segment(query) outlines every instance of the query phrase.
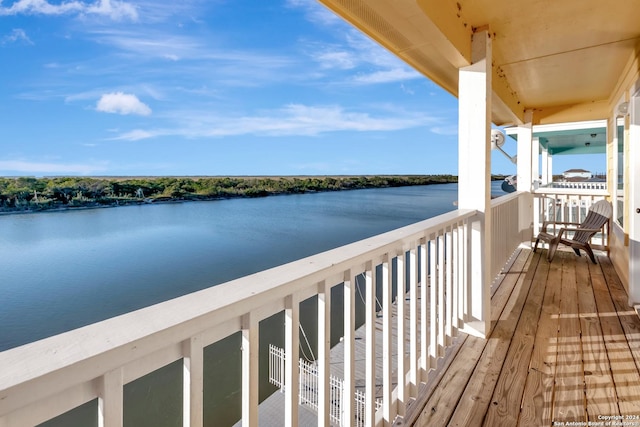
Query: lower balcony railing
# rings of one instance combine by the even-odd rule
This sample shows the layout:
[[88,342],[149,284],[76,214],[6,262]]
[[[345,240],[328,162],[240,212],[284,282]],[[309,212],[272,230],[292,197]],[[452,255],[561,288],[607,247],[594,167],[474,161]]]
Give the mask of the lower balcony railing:
[[[243,427],[258,426],[259,382],[259,321],[284,311],[284,365],[285,425],[298,425],[299,382],[299,333],[301,302],[313,298],[317,307],[317,335],[315,364],[317,368],[317,413],[319,425],[328,426],[331,422],[331,376],[330,365],[332,288],[341,286],[343,293],[342,341],[344,354],[342,388],[347,396],[356,396],[355,344],[357,291],[363,301],[366,359],[362,409],[356,410],[355,398],[345,399],[340,415],[347,425],[357,418],[367,426],[391,424],[397,416],[404,416],[407,406],[456,335],[468,320],[471,307],[470,250],[473,224],[483,217],[473,210],[457,210],[409,226],[91,325],[0,353],[0,427],[36,425],[93,400],[97,400],[98,426],[123,426],[123,390],[127,384],[173,362],[181,361],[183,385],[175,393],[182,396],[183,426],[203,426],[203,348],[236,333],[241,334],[241,410]],[[494,229],[491,273],[496,275],[521,241],[518,220],[519,194],[494,200],[492,206]],[[381,349],[382,369],[376,371],[376,345]],[[376,335],[376,321],[381,321],[381,332]],[[376,392],[376,378],[382,386],[381,392]]]

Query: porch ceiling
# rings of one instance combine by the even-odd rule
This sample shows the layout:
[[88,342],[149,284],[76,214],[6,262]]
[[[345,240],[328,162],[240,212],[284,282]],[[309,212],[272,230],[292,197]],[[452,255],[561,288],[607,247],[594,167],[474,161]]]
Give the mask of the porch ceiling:
[[[533,127],[533,136],[538,138],[540,145],[548,150],[549,154],[553,155],[582,154],[599,154],[606,153],[606,120],[544,125],[537,125]],[[517,140],[517,127],[505,129],[506,133],[513,138]]]
[[625,69],[640,52],[640,7],[636,0],[620,0],[613,2],[598,0],[568,0],[561,2],[546,0],[515,2],[510,0],[379,0],[318,0],[370,36],[417,70],[457,97],[458,87],[458,68],[470,64],[470,37],[477,28],[488,28],[493,38],[493,122],[498,125],[517,124],[523,117],[524,109],[534,109],[535,123],[556,123],[568,121],[606,119],[616,84]]

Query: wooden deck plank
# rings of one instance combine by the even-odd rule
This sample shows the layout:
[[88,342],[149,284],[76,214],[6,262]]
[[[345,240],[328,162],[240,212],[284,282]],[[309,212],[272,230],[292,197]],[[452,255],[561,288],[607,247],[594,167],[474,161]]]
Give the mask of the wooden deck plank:
[[[605,336],[605,340],[614,377],[619,403],[620,415],[640,416],[640,377],[638,369],[640,358],[640,344],[637,337],[640,332],[640,321],[633,308],[628,306],[626,293],[609,259],[603,257],[599,263],[603,274],[604,283],[602,289],[602,310],[600,305],[601,301],[598,298],[598,307],[601,314],[601,322],[606,319],[609,328]],[[605,298],[605,290],[608,291],[608,298]]]
[[[415,424],[419,426],[442,426],[447,425],[473,372],[477,362],[484,351],[487,341],[476,337],[468,336],[458,353],[458,357],[450,364],[449,368],[440,383],[426,403]],[[503,281],[497,289],[492,299],[492,322],[497,321],[504,311],[509,311],[507,302],[519,275],[506,274]],[[529,251],[523,251],[512,265],[516,268],[524,271],[530,258]],[[503,301],[506,306],[500,306]],[[446,387],[440,386],[446,383]]]
[[516,282],[508,302],[486,345],[480,360],[470,379],[450,422],[451,425],[470,426],[477,426],[482,425],[484,417],[491,402],[492,392],[496,385],[497,380],[502,369],[504,361],[522,312],[522,308],[526,303],[535,270],[534,257],[527,260],[526,269],[517,275],[512,275],[511,279],[515,278]]
[[566,252],[560,252],[561,258],[563,262],[561,291],[559,328],[557,341],[558,353],[555,380],[553,421],[566,423],[586,421],[586,413],[584,387],[584,371],[582,361],[582,351],[580,337],[581,332],[579,318],[577,288],[575,266],[575,259],[569,259],[573,254]]
[[[628,304],[626,293],[609,259],[600,253],[597,266],[567,251],[558,252],[553,262],[548,264],[543,253],[529,256],[526,265],[522,264],[523,255],[531,251],[525,250],[516,258],[492,296],[492,319],[500,318],[488,340],[467,336],[446,371],[436,373],[441,379],[423,408],[416,422],[397,425],[436,426],[456,425],[473,426],[549,426],[561,423],[599,421],[598,415],[640,415],[640,318]],[[502,307],[494,306],[499,300]]]
[[576,276],[578,288],[578,301],[581,329],[581,341],[583,354],[585,389],[586,404],[588,420],[595,422],[599,421],[598,416],[617,414],[619,409],[615,397],[615,388],[601,328],[598,316],[594,292],[590,275],[588,261],[584,256],[576,260]]
[[556,262],[549,264],[544,253],[539,265],[547,265],[547,277],[542,305],[537,329],[522,400],[521,413],[519,417],[519,425],[526,426],[536,426],[551,425],[553,412],[553,400],[554,380],[557,362],[557,350],[556,343],[559,325],[561,280],[562,272],[562,263]]
[[546,261],[542,261],[539,253],[534,255],[529,272],[536,274],[532,279],[529,297],[526,302],[515,332],[494,392],[491,404],[488,409],[484,422],[484,426],[506,426],[510,427],[516,425],[520,414],[523,393],[534,345],[547,278],[549,265]]

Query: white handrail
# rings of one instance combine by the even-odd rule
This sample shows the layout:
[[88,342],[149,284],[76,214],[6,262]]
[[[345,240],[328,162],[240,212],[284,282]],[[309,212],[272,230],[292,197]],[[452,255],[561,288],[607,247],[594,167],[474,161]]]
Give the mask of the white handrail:
[[[202,348],[238,331],[243,331],[243,384],[243,425],[256,425],[257,421],[257,367],[255,360],[259,321],[285,309],[287,299],[301,301],[343,282],[350,282],[359,273],[375,274],[376,266],[381,265],[387,276],[370,282],[390,286],[392,263],[405,264],[410,271],[425,273],[428,269],[427,254],[435,267],[432,271],[432,299],[427,293],[427,286],[420,286],[422,299],[418,305],[418,274],[404,275],[404,268],[397,268],[397,280],[407,285],[412,299],[408,315],[410,321],[400,329],[410,335],[411,355],[415,360],[405,364],[403,358],[398,358],[399,367],[390,369],[405,378],[393,392],[385,394],[384,413],[393,419],[397,413],[402,414],[416,389],[415,384],[424,378],[451,339],[446,333],[455,334],[464,321],[470,293],[465,287],[464,269],[457,261],[465,258],[466,247],[465,230],[477,212],[468,210],[458,210],[348,245],[139,310],[0,353],[0,426],[38,424],[94,399],[99,399],[101,421],[106,427],[122,425],[122,389],[125,384],[181,358],[185,366],[185,401],[186,425],[198,426],[202,424]],[[288,327],[286,340],[291,340],[293,331],[298,332],[298,324]],[[387,351],[405,343],[399,340],[386,345]],[[429,315],[436,321],[421,329]],[[366,396],[367,405],[374,405],[374,396]],[[352,314],[356,308],[350,307],[346,311]],[[347,360],[345,370],[354,362]],[[432,349],[424,343],[435,343]],[[326,363],[321,354],[319,363]],[[443,253],[453,257],[446,260]]]
[[540,187],[546,190],[567,189],[577,189],[600,190],[607,190],[607,182],[589,181],[579,181],[575,182],[567,181],[560,181],[558,182],[553,182]]
[[492,220],[492,243],[493,249],[491,258],[492,262],[490,273],[493,279],[497,276],[522,241],[521,232],[521,228],[525,225],[520,223],[520,200],[524,192],[516,192],[491,200]]

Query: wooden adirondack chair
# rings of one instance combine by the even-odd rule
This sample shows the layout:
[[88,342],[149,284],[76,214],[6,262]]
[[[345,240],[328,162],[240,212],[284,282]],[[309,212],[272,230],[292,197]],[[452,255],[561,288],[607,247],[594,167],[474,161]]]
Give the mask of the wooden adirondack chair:
[[[583,223],[558,222],[546,221],[543,223],[542,230],[537,237],[534,248],[535,253],[540,239],[549,243],[548,258],[551,263],[559,244],[564,244],[572,247],[576,255],[580,256],[580,249],[583,249],[588,255],[593,263],[596,264],[595,257],[589,243],[592,236],[599,231],[610,219],[612,215],[612,204],[604,199],[593,204],[590,208]],[[557,224],[574,227],[562,227],[557,235],[546,231],[549,224]],[[569,233],[574,233],[570,238]]]

